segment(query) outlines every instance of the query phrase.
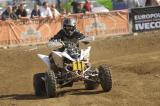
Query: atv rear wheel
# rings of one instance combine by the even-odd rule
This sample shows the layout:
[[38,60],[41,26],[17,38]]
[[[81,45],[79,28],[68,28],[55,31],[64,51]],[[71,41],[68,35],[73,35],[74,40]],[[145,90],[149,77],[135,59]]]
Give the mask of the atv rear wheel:
[[50,70],[47,72],[46,71],[45,78],[45,83],[46,89],[47,97],[55,97],[56,95],[56,79],[54,71]]
[[99,84],[93,81],[87,80],[85,80],[84,83],[86,89],[89,90],[93,90],[98,88]]
[[106,65],[101,65],[101,67],[100,65],[98,69],[99,71],[99,75],[100,83],[104,92],[109,92],[112,88],[112,80],[110,70]]
[[44,96],[46,93],[45,87],[45,83],[43,79],[41,79],[45,77],[45,73],[38,73],[34,75],[33,78],[33,85],[36,97],[37,96]]

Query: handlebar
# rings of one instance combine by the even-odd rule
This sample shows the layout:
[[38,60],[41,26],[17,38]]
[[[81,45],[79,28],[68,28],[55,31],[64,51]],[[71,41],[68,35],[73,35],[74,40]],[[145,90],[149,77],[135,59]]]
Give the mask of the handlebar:
[[48,45],[46,45],[50,48],[54,47],[59,48],[63,46],[63,44],[59,42],[49,41]]
[[73,46],[78,45],[76,44],[81,42],[86,44],[90,43],[90,42],[95,40],[95,37],[93,36],[86,36],[85,38],[80,40],[76,43],[68,41],[54,40],[49,41],[48,46],[49,48],[54,47],[61,48],[59,47],[65,46],[66,47],[67,45],[67,48],[69,44]]

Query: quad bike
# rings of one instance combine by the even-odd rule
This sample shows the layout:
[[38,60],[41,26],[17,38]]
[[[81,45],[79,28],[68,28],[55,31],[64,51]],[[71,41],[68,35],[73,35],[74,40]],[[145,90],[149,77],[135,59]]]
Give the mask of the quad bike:
[[[54,61],[58,69],[57,73],[54,69],[51,68],[51,63],[48,56],[40,54],[38,54],[38,55],[48,67],[48,71],[45,73],[38,73],[34,75],[33,82],[35,93],[36,96],[40,96],[47,95],[47,97],[56,97],[58,88],[68,87],[72,87],[73,83],[79,81],[84,81],[85,88],[88,90],[91,90],[96,89],[101,83],[101,86],[104,92],[108,92],[111,90],[112,86],[112,82],[110,70],[106,65],[101,65],[97,68],[93,68],[90,62],[89,61],[89,57],[91,48],[89,45],[89,47],[85,49],[81,49],[71,42],[50,42],[49,45],[55,47],[62,46],[64,47],[64,51],[61,52],[56,50],[54,51],[53,49],[52,53],[54,58]],[[95,39],[93,38],[95,37],[87,37],[83,39],[78,42],[90,42]]]

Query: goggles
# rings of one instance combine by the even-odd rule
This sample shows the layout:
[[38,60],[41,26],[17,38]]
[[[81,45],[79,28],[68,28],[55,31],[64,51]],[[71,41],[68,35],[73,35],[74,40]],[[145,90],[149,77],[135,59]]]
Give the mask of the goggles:
[[67,30],[72,30],[70,31],[74,30],[74,26],[64,25],[64,28]]

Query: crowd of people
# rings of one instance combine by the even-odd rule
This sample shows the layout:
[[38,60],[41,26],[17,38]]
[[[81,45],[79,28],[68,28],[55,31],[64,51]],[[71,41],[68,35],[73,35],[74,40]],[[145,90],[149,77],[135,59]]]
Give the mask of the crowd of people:
[[[41,4],[37,3],[34,4],[34,7],[31,13],[29,14],[28,14],[26,9],[23,3],[18,5],[19,6],[11,5],[7,6],[6,10],[1,14],[1,18],[2,20],[6,20],[13,19],[11,20],[24,19],[36,19],[41,18],[39,19],[47,18],[58,19],[59,17],[67,14],[65,10],[64,10],[60,12],[59,12],[57,8],[56,9],[57,5],[55,4],[50,4],[46,1]],[[89,13],[91,10],[91,3],[87,0],[86,1],[86,3],[84,4],[73,2],[72,2],[71,6],[73,6],[73,13],[84,13],[88,11]]]
[[[40,19],[47,18],[57,19],[61,16],[65,16],[64,15],[68,14],[68,13],[64,8],[60,7],[60,2],[59,2],[56,4],[50,4],[44,0],[35,0],[37,1],[34,5],[34,7],[31,13],[28,13],[23,3],[18,5],[15,5],[14,2],[13,3],[14,5],[8,5],[6,9],[1,15],[1,20],[6,20],[10,19],[14,20],[21,19],[33,19],[42,18]],[[142,7],[149,6],[153,6],[160,5],[160,0],[119,0],[121,1],[126,2],[128,8],[130,11],[130,8]],[[92,5],[90,1],[91,0],[85,0],[85,3],[83,3],[77,2],[73,0],[71,4],[69,4],[73,7],[72,9],[72,13],[81,13],[92,12]],[[119,1],[118,0],[114,0],[117,1]],[[61,0],[57,0],[59,1]],[[62,9],[59,9],[60,8]]]
[[28,19],[32,18],[30,19],[43,18],[52,18],[56,19],[57,17],[61,15],[56,8],[56,6],[54,4],[50,5],[49,6],[48,2],[43,2],[43,5],[41,7],[37,4],[35,4],[33,9],[31,13],[32,14],[28,14],[26,8],[25,10],[24,4],[19,4],[19,6],[18,7],[12,6],[8,5],[10,6],[7,6],[6,10],[2,13],[1,18],[3,20],[14,19],[12,20],[23,19]]

